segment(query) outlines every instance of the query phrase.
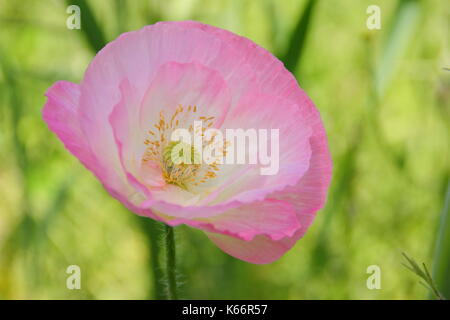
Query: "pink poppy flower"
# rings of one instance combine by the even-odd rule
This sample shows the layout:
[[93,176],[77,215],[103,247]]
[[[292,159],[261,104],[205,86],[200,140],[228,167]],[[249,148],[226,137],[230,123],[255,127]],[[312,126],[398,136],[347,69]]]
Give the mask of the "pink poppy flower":
[[[294,78],[272,54],[247,39],[222,29],[191,21],[178,22],[162,22],[122,35],[104,47],[91,62],[80,85],[65,81],[57,81],[46,93],[48,99],[43,110],[44,120],[74,156],[99,179],[109,193],[136,214],[152,218],[173,226],[184,224],[203,230],[216,245],[228,254],[248,262],[262,264],[276,260],[292,247],[305,233],[314,219],[316,212],[323,207],[330,181],[332,164],[327,144],[326,134],[318,111]],[[202,119],[207,127],[220,129],[229,128],[279,129],[279,168],[276,174],[263,176],[260,172],[261,164],[174,164],[166,155],[174,148],[170,141],[170,132],[179,127],[188,128],[195,119]]]

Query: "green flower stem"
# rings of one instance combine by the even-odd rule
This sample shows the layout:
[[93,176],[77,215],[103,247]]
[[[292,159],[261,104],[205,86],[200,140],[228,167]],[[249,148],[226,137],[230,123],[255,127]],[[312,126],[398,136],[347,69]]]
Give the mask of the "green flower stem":
[[161,300],[165,298],[165,288],[163,280],[164,278],[164,268],[160,265],[159,260],[160,254],[162,250],[162,245],[160,245],[164,237],[165,229],[163,229],[163,224],[157,221],[148,218],[135,215],[138,224],[142,230],[144,236],[145,236],[149,251],[148,262],[152,275],[153,283],[149,286],[153,289],[148,294],[148,299],[154,299]]
[[165,243],[166,255],[166,267],[167,289],[167,300],[177,300],[178,298],[177,294],[176,271],[176,257],[175,242],[174,231],[173,227],[166,225]]

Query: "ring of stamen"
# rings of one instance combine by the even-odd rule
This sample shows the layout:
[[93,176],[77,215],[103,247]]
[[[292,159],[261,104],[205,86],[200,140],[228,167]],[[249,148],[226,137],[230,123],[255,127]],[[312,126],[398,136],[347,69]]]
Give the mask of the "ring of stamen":
[[[148,136],[144,141],[146,148],[142,162],[153,162],[159,165],[162,171],[162,175],[166,183],[175,185],[187,190],[192,186],[197,186],[210,180],[216,177],[219,170],[218,163],[216,162],[207,165],[203,165],[198,161],[201,150],[197,150],[192,146],[186,143],[177,141],[170,141],[170,133],[184,124],[185,119],[189,119],[189,114],[197,113],[198,109],[196,105],[184,107],[179,104],[167,122],[163,111],[159,111],[159,121],[152,126],[157,130],[148,130]],[[204,140],[204,134],[205,130],[213,126],[215,117],[198,116],[197,119],[205,123],[206,127],[199,133]],[[193,133],[194,129],[191,123],[188,128],[189,132]],[[211,143],[211,141],[206,141],[206,144]]]

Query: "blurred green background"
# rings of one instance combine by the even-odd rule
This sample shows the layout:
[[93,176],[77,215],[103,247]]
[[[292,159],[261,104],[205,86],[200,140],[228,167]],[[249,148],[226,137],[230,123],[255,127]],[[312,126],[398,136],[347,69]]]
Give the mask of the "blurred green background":
[[[176,228],[178,268],[181,298],[198,299],[425,299],[430,297],[417,276],[402,266],[404,252],[430,267],[440,290],[450,298],[450,223],[449,219],[450,70],[449,35],[450,6],[447,0],[318,0],[267,0],[63,1],[0,1],[0,299],[144,299],[157,297],[154,288],[159,283],[151,269],[157,257],[157,228],[150,220],[137,217],[106,193],[98,181],[71,155],[47,128],[41,117],[45,90],[57,80],[80,81],[88,64],[100,47],[122,33],[161,20],[197,20],[230,30],[253,40],[279,57],[293,73],[320,110],[327,131],[334,162],[333,180],[327,204],[305,237],[281,259],[269,265],[251,265],[228,256],[213,245],[201,231],[182,226]],[[66,267],[73,264],[81,267],[81,290],[67,290],[66,285]],[[66,28],[67,8],[71,3],[81,6],[81,31]],[[370,290],[366,287],[367,269],[371,264],[381,267],[381,290]],[[381,9],[381,30],[367,30],[368,5],[378,5]]]

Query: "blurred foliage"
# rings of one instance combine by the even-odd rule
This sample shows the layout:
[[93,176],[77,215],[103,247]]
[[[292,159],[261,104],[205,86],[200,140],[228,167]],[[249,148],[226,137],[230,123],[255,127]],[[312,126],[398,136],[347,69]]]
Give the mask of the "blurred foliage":
[[[205,299],[426,299],[428,291],[419,284],[416,277],[402,266],[402,251],[432,267],[437,288],[446,296],[450,296],[449,159],[450,133],[450,71],[449,34],[449,6],[446,0],[344,0],[340,1],[316,0],[238,0],[206,1],[202,0],[126,1],[81,0],[13,1],[0,0],[0,298],[63,299],[155,298],[162,275],[151,271],[160,255],[157,244],[161,233],[160,227],[127,211],[104,191],[99,182],[73,158],[47,128],[41,117],[45,91],[56,80],[80,81],[87,66],[97,50],[123,32],[162,20],[197,20],[230,30],[249,38],[281,57],[320,110],[325,124],[334,161],[334,174],[328,202],[305,237],[281,259],[269,265],[253,265],[231,258],[215,247],[200,231],[184,227],[176,227],[177,256],[182,298]],[[80,265],[82,272],[82,290],[66,290],[66,267],[73,264]],[[78,4],[82,9],[82,30],[66,29],[68,4]],[[381,6],[382,30],[368,30],[366,7]],[[366,268],[371,265],[381,266],[381,290],[368,290]]]

